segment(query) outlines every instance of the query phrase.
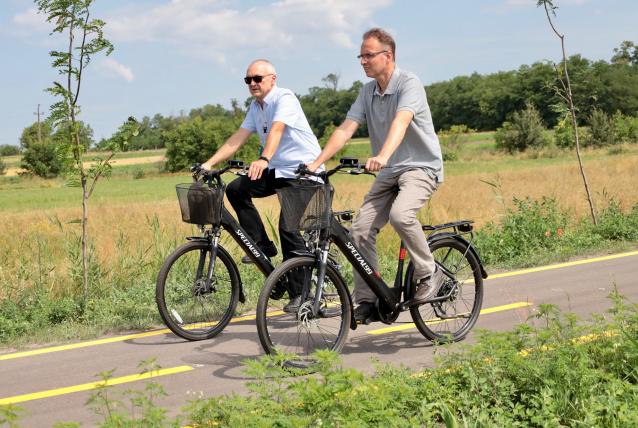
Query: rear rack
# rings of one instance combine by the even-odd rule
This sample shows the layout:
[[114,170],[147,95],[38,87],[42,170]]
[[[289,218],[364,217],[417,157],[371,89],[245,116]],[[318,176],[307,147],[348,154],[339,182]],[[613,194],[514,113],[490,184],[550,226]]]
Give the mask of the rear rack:
[[425,231],[435,231],[452,228],[461,232],[465,233],[472,232],[473,228],[472,224],[475,222],[472,220],[461,220],[459,221],[451,222],[438,225],[423,225],[422,228]]

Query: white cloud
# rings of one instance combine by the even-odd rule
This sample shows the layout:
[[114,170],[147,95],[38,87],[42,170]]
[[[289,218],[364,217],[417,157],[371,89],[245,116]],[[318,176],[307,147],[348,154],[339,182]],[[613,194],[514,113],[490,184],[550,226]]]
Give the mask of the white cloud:
[[13,18],[13,23],[17,26],[38,31],[47,31],[50,26],[46,21],[46,19],[44,15],[38,13],[37,8],[32,7],[27,10],[21,13],[16,14]]
[[112,58],[108,57],[100,60],[98,66],[104,73],[113,77],[120,77],[128,82],[132,82],[134,79],[134,75],[131,69],[118,62]]
[[228,7],[239,3],[220,0],[171,0],[152,8],[137,6],[132,6],[119,10],[106,19],[106,34],[115,41],[146,42],[164,42],[184,52],[211,57],[241,50],[286,50],[294,46],[303,46],[308,50],[327,44],[333,44],[350,49],[357,46],[362,29],[370,24],[371,17],[378,10],[391,4],[395,0],[370,0],[363,2],[356,0],[281,0],[244,10]]

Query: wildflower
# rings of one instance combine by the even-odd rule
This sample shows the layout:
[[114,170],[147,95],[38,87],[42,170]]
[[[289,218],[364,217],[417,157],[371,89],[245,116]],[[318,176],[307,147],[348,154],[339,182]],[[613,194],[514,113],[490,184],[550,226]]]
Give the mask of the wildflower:
[[562,236],[564,232],[562,228],[558,228],[557,230],[557,234],[560,238]]
[[549,238],[551,234],[551,233],[548,229],[545,233],[545,237]]

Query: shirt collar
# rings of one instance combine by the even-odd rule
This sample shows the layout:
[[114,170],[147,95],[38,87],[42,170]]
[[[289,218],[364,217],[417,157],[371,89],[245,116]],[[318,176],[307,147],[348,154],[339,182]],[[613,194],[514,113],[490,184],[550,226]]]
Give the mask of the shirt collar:
[[[390,94],[394,94],[396,92],[397,88],[400,70],[396,64],[387,87],[383,95]],[[375,84],[375,95],[379,95],[380,96],[382,95],[379,91],[378,84]]]
[[[277,89],[277,87],[278,86],[274,85],[266,96],[263,101],[265,107],[271,104],[272,103],[275,96],[275,93]],[[253,101],[255,102],[253,103],[258,104],[256,100]]]

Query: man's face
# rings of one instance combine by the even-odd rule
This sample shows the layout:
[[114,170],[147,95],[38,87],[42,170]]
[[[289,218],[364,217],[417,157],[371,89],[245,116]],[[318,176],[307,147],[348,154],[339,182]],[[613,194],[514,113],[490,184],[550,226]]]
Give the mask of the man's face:
[[374,37],[371,37],[364,40],[361,46],[360,55],[361,55],[360,62],[367,76],[371,78],[375,78],[384,73],[391,64],[391,52],[389,47],[382,44]]
[[267,64],[261,63],[255,63],[249,67],[246,73],[246,77],[255,77],[259,76],[263,79],[258,83],[252,78],[248,84],[250,94],[259,100],[263,100],[275,84],[276,76],[268,66]]

